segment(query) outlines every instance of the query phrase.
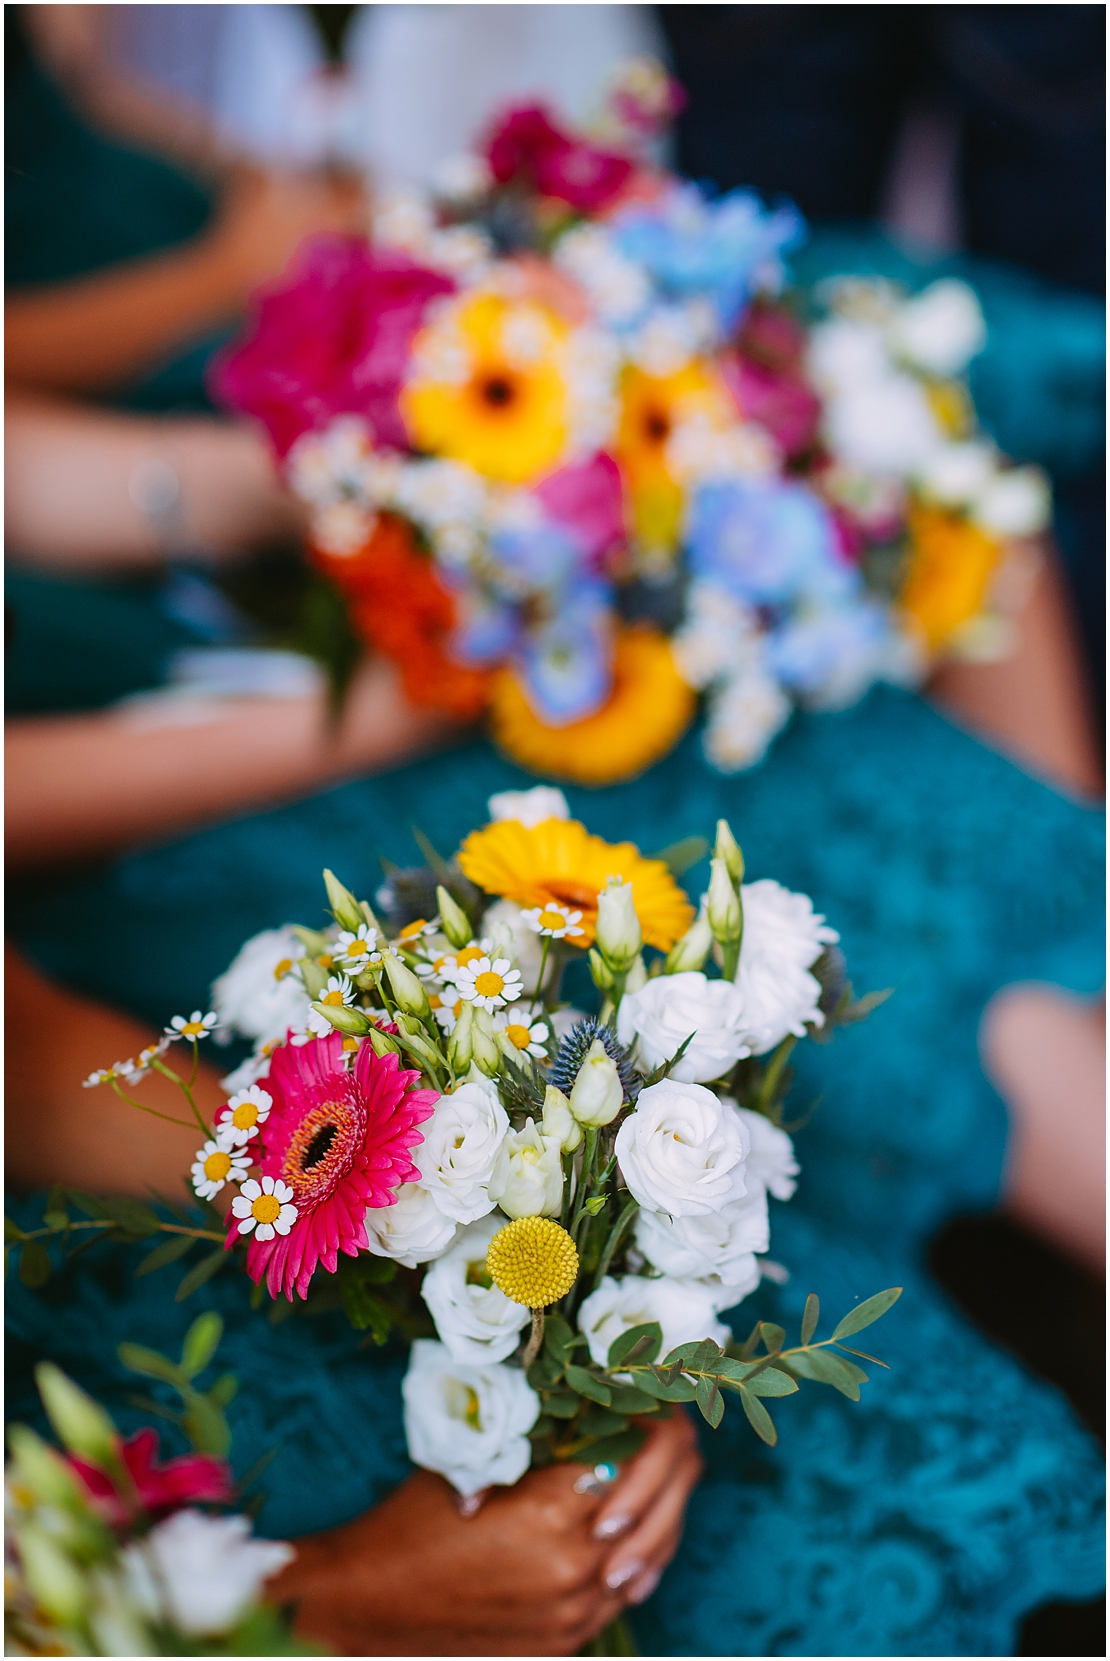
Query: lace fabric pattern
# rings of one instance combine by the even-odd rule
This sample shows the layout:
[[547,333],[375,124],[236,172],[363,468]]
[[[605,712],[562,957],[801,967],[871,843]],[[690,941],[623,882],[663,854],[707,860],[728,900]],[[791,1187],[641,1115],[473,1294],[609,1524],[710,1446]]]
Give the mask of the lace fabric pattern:
[[[861,1345],[886,1359],[856,1405],[816,1385],[774,1406],[780,1445],[763,1449],[736,1408],[703,1439],[708,1475],[692,1501],[682,1550],[634,1621],[645,1654],[1011,1654],[1020,1616],[1047,1599],[1094,1597],[1102,1585],[1102,1463],[1062,1397],[978,1335],[937,1289],[922,1266],[926,1239],[952,1212],[990,1206],[997,1193],[1005,1142],[1005,1110],[979,1069],[976,1031],[985,1002],[1003,984],[1036,977],[1092,993],[1102,984],[1102,817],[1025,776],[911,696],[883,689],[844,714],[797,716],[760,769],[726,780],[703,765],[696,734],[639,782],[599,792],[568,790],[572,810],[603,837],[634,836],[649,853],[728,816],[744,847],[750,879],[769,874],[808,893],[840,933],[856,989],[896,988],[866,1026],[801,1049],[791,1111],[817,1110],[796,1140],[803,1171],[798,1198],[773,1216],[773,1255],[791,1270],[788,1285],[765,1284],[731,1318],[740,1335],[760,1316],[796,1330],[807,1291],[818,1291],[830,1321],[878,1288],[903,1283],[904,1298]],[[45,971],[157,1023],[196,1003],[248,934],[287,920],[320,921],[319,868],[329,864],[354,889],[371,894],[380,880],[379,853],[404,864],[416,858],[407,830],[415,822],[447,853],[484,814],[488,794],[530,782],[485,745],[478,744],[125,858],[106,870],[11,898],[9,928]],[[240,1471],[275,1444],[281,1451],[263,1477],[265,1532],[297,1535],[355,1517],[406,1473],[399,1407],[400,1352],[376,1350],[329,1318],[270,1326],[247,1311],[247,1287],[226,1275],[180,1307],[157,1279],[133,1281],[128,1252],[99,1249],[39,1294],[10,1293],[11,1414],[31,1413],[30,1363],[48,1353],[134,1425],[143,1416],[122,1405],[134,1388],[115,1360],[115,1343],[132,1338],[172,1351],[200,1306],[220,1308],[229,1323],[219,1361],[242,1378],[231,1414]],[[686,878],[696,897],[704,866]]]

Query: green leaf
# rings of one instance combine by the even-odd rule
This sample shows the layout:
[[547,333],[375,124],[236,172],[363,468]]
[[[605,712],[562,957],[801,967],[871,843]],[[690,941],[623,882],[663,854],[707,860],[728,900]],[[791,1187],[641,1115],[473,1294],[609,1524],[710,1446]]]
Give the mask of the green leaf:
[[689,1341],[676,1347],[664,1358],[663,1365],[668,1368],[678,1362],[686,1371],[697,1372],[704,1371],[710,1364],[719,1360],[725,1352],[711,1338],[695,1341]]
[[114,1197],[103,1201],[104,1213],[118,1224],[127,1234],[142,1238],[159,1231],[159,1220],[151,1209],[140,1201],[124,1197]]
[[695,1393],[694,1384],[679,1372],[670,1383],[666,1382],[667,1375],[655,1368],[635,1374],[638,1388],[661,1401],[670,1402],[684,1402],[693,1400]]
[[610,1403],[612,1395],[610,1387],[601,1380],[595,1377],[583,1367],[569,1363],[565,1369],[566,1383],[581,1396],[607,1407]]
[[753,1429],[767,1445],[774,1446],[777,1442],[777,1432],[770,1415],[759,1399],[746,1388],[741,1389],[741,1401],[746,1415]]
[[5,1215],[4,1222],[4,1237],[6,1242],[18,1241],[24,1239],[24,1231],[10,1218]]
[[861,1303],[839,1322],[832,1335],[834,1340],[856,1333],[880,1318],[901,1297],[902,1287],[895,1287],[879,1293]]
[[671,1070],[682,1058],[696,1034],[692,1032],[686,1037],[672,1056],[655,1067],[647,1076],[644,1081],[645,1088],[660,1082],[669,1075]]
[[211,1254],[203,1258],[186,1273],[178,1287],[175,1297],[175,1302],[182,1302],[217,1273],[229,1260],[229,1256],[221,1247]]
[[576,1415],[581,1404],[581,1398],[578,1394],[568,1391],[558,1391],[545,1396],[544,1401],[544,1411],[557,1419],[571,1419]]
[[[49,1192],[44,1220],[50,1226],[65,1226],[70,1221],[66,1212],[66,1190],[62,1184],[54,1184]],[[52,1222],[50,1218],[60,1216],[63,1220],[61,1225]]]
[[654,1361],[662,1345],[662,1331],[659,1322],[641,1323],[630,1328],[613,1340],[608,1352],[607,1365],[609,1369],[616,1369],[627,1363],[636,1362],[642,1364]]
[[658,1399],[638,1387],[617,1383],[611,1385],[612,1409],[625,1414],[633,1414],[655,1412],[658,1408]]
[[679,879],[690,869],[706,856],[711,845],[702,835],[692,835],[679,840],[649,857],[659,860],[666,864],[675,878]]
[[590,1406],[583,1415],[580,1423],[581,1435],[588,1437],[600,1437],[623,1432],[629,1428],[627,1416],[612,1411],[608,1408],[596,1404]]
[[219,1376],[206,1393],[208,1400],[216,1407],[221,1410],[226,1408],[234,1398],[240,1385],[236,1374],[228,1372]]
[[231,1441],[230,1431],[223,1413],[207,1396],[191,1393],[182,1421],[182,1427],[194,1448],[199,1452],[210,1454],[220,1458],[226,1457]]
[[188,1379],[194,1378],[208,1366],[223,1334],[223,1320],[215,1311],[207,1311],[197,1317],[188,1329],[183,1344],[181,1365]]
[[71,1201],[84,1215],[92,1220],[107,1218],[110,1214],[103,1201],[82,1191],[70,1188],[68,1194]]
[[70,1219],[66,1211],[46,1210],[43,1216],[43,1221],[46,1226],[54,1230],[60,1231],[69,1227]]
[[[367,1253],[360,1256],[356,1266],[352,1263],[352,1268],[357,1268],[356,1278],[364,1283],[373,1284],[386,1284],[395,1279],[397,1272],[397,1262]],[[347,1258],[346,1262],[351,1263]]]
[[38,1240],[24,1240],[20,1255],[19,1278],[27,1288],[36,1289],[45,1284],[52,1274],[52,1265],[48,1252]]
[[840,1357],[832,1354],[826,1349],[814,1349],[789,1355],[781,1364],[793,1374],[813,1381],[830,1385],[852,1400],[859,1401],[859,1381],[866,1381],[867,1375]]
[[182,1235],[172,1235],[152,1250],[142,1261],[135,1270],[136,1276],[143,1276],[153,1272],[185,1255],[195,1243],[195,1238]]
[[760,1334],[769,1352],[781,1349],[785,1339],[785,1332],[783,1328],[773,1323],[759,1322]]
[[623,1432],[601,1438],[575,1457],[581,1461],[593,1464],[604,1462],[619,1464],[633,1457],[642,1447],[646,1434],[644,1430],[634,1426]]
[[754,1356],[755,1352],[758,1347],[760,1335],[760,1323],[757,1322],[743,1345],[739,1347],[738,1353],[740,1359],[746,1360]]
[[553,1314],[547,1316],[545,1321],[544,1338],[546,1350],[560,1367],[564,1366],[569,1359],[572,1351],[575,1335],[569,1323],[561,1316]]
[[742,1388],[760,1396],[768,1397],[790,1395],[798,1390],[797,1381],[775,1367],[770,1367],[763,1370],[750,1379]]
[[801,1345],[807,1346],[814,1335],[818,1322],[820,1309],[819,1300],[816,1294],[810,1293],[807,1298],[801,1326]]
[[187,1376],[179,1365],[157,1351],[135,1343],[123,1342],[116,1349],[121,1362],[127,1369],[145,1376],[156,1378],[180,1388],[188,1382]]
[[357,1330],[369,1330],[375,1344],[382,1345],[387,1339],[392,1323],[392,1317],[388,1308],[364,1286],[357,1282],[345,1281],[341,1288],[342,1305],[352,1326]]
[[549,1354],[541,1353],[528,1369],[527,1378],[533,1388],[542,1391],[549,1390],[556,1386],[563,1376],[564,1367]]
[[717,1380],[704,1377],[698,1379],[696,1387],[696,1401],[701,1414],[714,1429],[721,1423],[724,1411],[724,1403]]

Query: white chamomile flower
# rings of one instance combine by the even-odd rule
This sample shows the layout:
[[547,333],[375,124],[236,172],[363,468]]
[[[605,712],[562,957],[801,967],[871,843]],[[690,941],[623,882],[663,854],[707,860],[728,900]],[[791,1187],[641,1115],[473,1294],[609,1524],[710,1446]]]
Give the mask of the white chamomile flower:
[[223,1138],[207,1141],[196,1155],[191,1170],[194,1190],[203,1198],[211,1199],[219,1192],[228,1180],[241,1182],[247,1177],[250,1161],[249,1155],[223,1145]]
[[289,1202],[293,1200],[293,1189],[279,1179],[264,1175],[261,1180],[249,1179],[242,1184],[240,1192],[232,1202],[232,1213],[238,1220],[238,1233],[245,1235],[254,1231],[256,1240],[265,1241],[272,1239],[275,1234],[286,1235],[299,1216],[298,1208]]
[[401,929],[393,943],[395,948],[413,950],[424,937],[435,934],[437,925],[434,921],[430,922],[422,918],[418,918]]
[[549,1026],[543,1021],[512,1022],[503,1015],[495,1019],[495,1026],[502,1031],[517,1050],[539,1060],[546,1060],[548,1054],[546,1046],[550,1031]]
[[464,1000],[460,997],[443,999],[438,993],[431,992],[429,996],[429,1002],[434,1016],[441,1029],[449,1035],[453,1032]]
[[[317,1000],[318,1003],[340,1007],[348,1007],[354,1002],[355,990],[347,975],[341,973],[330,977],[325,990]],[[325,1037],[334,1030],[326,1018],[316,1010],[311,1010],[306,1023],[309,1030],[318,1037]]]
[[95,1069],[83,1082],[83,1088],[92,1088],[111,1081],[114,1076],[114,1068]]
[[189,1018],[177,1015],[172,1018],[170,1026],[163,1030],[173,1040],[185,1038],[197,1041],[208,1036],[218,1023],[218,1016],[214,1011],[202,1015],[201,1010],[195,1010]]
[[540,935],[555,939],[582,936],[585,931],[579,926],[582,915],[581,910],[573,910],[555,902],[549,902],[543,906],[521,911],[521,917],[528,927]]
[[479,1008],[492,1012],[519,998],[523,991],[520,971],[512,968],[508,959],[501,957],[494,959],[484,955],[455,972],[455,984],[461,997]]
[[152,1064],[163,1055],[168,1048],[171,1041],[168,1037],[163,1037],[160,1041],[143,1049],[138,1059],[138,1065],[148,1071]]
[[245,1146],[268,1117],[272,1104],[272,1096],[257,1084],[252,1083],[249,1087],[236,1092],[217,1116],[216,1127],[218,1138],[225,1146]]
[[359,973],[369,965],[381,962],[381,952],[377,949],[378,933],[376,929],[366,923],[359,925],[357,933],[340,930],[334,958]]
[[471,969],[484,958],[489,957],[491,953],[491,942],[488,938],[478,942],[472,942],[452,955],[441,957],[435,960],[435,972],[439,980],[448,985],[456,985],[460,974]]

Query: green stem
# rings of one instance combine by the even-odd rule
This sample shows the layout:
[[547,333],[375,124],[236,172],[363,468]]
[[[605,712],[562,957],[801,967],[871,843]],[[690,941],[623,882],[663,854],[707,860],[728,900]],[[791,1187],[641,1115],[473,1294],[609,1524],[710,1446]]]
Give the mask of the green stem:
[[548,934],[542,938],[541,961],[535,991],[529,1013],[530,1017],[534,1014],[541,998],[548,957],[551,947],[551,938]]
[[774,1102],[776,1092],[788,1059],[798,1040],[794,1035],[787,1035],[779,1044],[767,1065],[756,1094],[755,1103],[757,1110],[764,1111]]
[[613,1256],[625,1232],[639,1208],[638,1201],[630,1199],[621,1213],[605,1245],[593,1283],[592,1290],[597,1290],[608,1269]]
[[[139,1110],[185,1128],[192,1128],[189,1121],[183,1121],[146,1105],[128,1096],[122,1089],[115,1078],[112,1078],[111,1085],[116,1094],[126,1103]],[[205,1136],[209,1134],[208,1129],[202,1124],[202,1129]]]
[[[27,1232],[21,1235],[20,1239],[32,1239],[91,1229],[110,1229],[120,1226],[116,1219],[107,1218],[81,1222],[72,1222],[63,1227],[49,1227]],[[225,1237],[222,1233],[180,1225],[159,1223],[159,1231],[189,1236],[200,1239],[209,1239],[222,1242]]]
[[[187,1085],[182,1077],[155,1058],[152,1062],[152,1067],[174,1082],[181,1090],[194,1117],[194,1121],[206,1139],[212,1132],[205,1122],[197,1107],[192,1091],[192,1086],[195,1081],[195,1069],[192,1081]],[[143,1105],[136,1102],[131,1103],[136,1106]],[[144,1110],[154,1112],[153,1108]],[[179,1123],[183,1121],[172,1121]]]

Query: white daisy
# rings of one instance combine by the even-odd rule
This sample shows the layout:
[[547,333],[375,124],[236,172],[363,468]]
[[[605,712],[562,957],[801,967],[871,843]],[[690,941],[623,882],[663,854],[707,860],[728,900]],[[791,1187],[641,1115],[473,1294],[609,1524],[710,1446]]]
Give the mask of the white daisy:
[[241,1191],[232,1202],[231,1212],[238,1220],[238,1233],[245,1235],[255,1231],[255,1239],[262,1241],[270,1240],[277,1234],[286,1235],[299,1216],[298,1208],[292,1204],[293,1190],[279,1179],[263,1175],[261,1182],[250,1178],[242,1184]]
[[272,1095],[253,1082],[249,1087],[236,1092],[217,1116],[215,1127],[220,1144],[228,1147],[243,1146],[257,1133],[259,1125],[263,1124],[268,1116],[272,1103]]
[[[351,981],[344,973],[329,977],[325,991],[315,1002],[340,1007],[350,1006],[354,1002],[355,991]],[[315,1009],[310,1012],[306,1025],[317,1037],[325,1037],[334,1030],[331,1025],[321,1013]]]
[[582,936],[585,932],[579,925],[583,912],[550,901],[546,905],[521,912],[522,920],[538,934],[555,939]]
[[436,959],[436,972],[439,979],[449,985],[456,984],[460,973],[471,968],[484,957],[489,957],[491,953],[491,940],[484,939],[479,942],[473,942],[460,950],[455,954]]
[[446,1034],[450,1035],[454,1030],[464,1000],[460,997],[441,997],[438,993],[430,992],[429,1003],[437,1023]]
[[504,1032],[509,1040],[517,1050],[536,1059],[546,1060],[548,1055],[546,1044],[550,1030],[546,1022],[542,1021],[511,1022],[506,1015],[495,1016],[495,1027]]
[[208,1036],[218,1023],[218,1016],[214,1011],[203,1015],[200,1010],[195,1010],[187,1021],[184,1017],[176,1015],[172,1018],[170,1026],[164,1029],[167,1036],[172,1040],[187,1038],[195,1042]]
[[359,925],[357,933],[340,930],[334,959],[357,974],[369,965],[381,962],[381,952],[377,949],[378,933],[376,929],[366,923]]
[[482,1009],[492,1012],[519,998],[523,991],[520,971],[512,968],[509,959],[502,957],[494,959],[484,955],[455,971],[455,985],[462,998]]
[[203,1198],[212,1199],[230,1179],[241,1183],[247,1176],[250,1163],[249,1156],[222,1144],[222,1140],[208,1140],[196,1155],[191,1171],[194,1190]]
[[114,1068],[97,1069],[89,1075],[83,1082],[83,1088],[89,1088],[96,1087],[102,1084],[110,1082],[114,1075]]

